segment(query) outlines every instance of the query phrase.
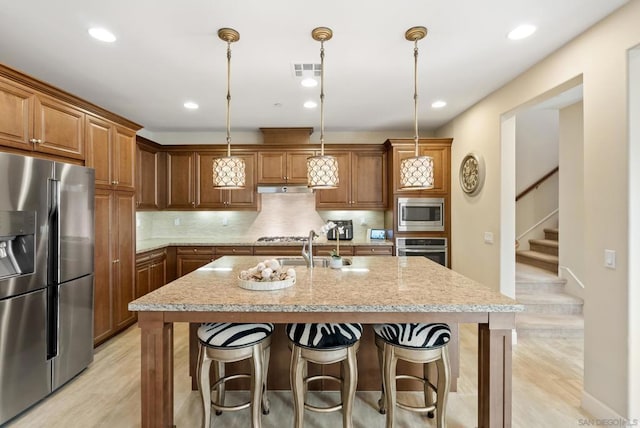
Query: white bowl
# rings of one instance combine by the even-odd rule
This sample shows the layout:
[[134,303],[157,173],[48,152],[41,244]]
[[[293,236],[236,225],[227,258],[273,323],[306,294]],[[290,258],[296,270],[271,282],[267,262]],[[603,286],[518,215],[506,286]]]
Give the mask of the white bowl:
[[238,278],[240,288],[257,291],[269,291],[282,289],[290,287],[294,285],[296,281],[296,277],[278,281],[255,281],[245,280]]

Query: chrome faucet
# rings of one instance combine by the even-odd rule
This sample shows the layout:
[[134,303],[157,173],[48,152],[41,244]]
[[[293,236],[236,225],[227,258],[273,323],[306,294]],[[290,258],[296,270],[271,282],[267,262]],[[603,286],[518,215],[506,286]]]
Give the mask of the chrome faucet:
[[314,268],[313,255],[313,239],[318,236],[314,230],[310,230],[308,239],[303,245],[302,251],[302,255],[304,259],[307,263],[308,268]]

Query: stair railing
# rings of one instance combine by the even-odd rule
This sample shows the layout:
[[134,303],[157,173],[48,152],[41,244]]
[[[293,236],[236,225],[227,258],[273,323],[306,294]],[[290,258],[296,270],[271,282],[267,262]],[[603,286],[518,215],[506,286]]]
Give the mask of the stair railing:
[[547,220],[558,213],[560,209],[556,208],[532,226],[527,229],[527,230],[516,237],[516,241],[518,241],[521,239],[530,232],[539,226]]
[[523,197],[538,187],[546,180],[552,176],[557,172],[559,171],[559,166],[553,169],[524,190],[515,197],[516,202]]

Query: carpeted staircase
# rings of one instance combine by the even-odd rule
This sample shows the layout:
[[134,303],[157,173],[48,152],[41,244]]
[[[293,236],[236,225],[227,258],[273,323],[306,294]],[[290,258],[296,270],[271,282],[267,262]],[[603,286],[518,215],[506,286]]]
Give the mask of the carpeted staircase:
[[516,251],[516,299],[525,306],[525,311],[516,315],[516,330],[519,337],[583,337],[584,326],[583,315],[583,300],[564,292],[566,280],[557,276],[558,270],[558,229],[545,229],[545,239],[530,240],[530,251]]
[[558,273],[558,229],[554,229],[544,228],[545,239],[533,239],[529,240],[530,250],[522,250],[516,251],[516,262],[538,267],[547,270],[556,274]]

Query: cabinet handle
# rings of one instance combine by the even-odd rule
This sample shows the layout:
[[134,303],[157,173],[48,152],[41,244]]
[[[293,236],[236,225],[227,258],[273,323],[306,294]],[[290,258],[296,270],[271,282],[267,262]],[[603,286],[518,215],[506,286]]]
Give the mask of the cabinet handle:
[[233,250],[232,248],[232,252],[235,253],[236,251],[235,247]]
[[194,208],[196,205],[195,201],[191,203]]
[[196,253],[197,253],[198,250],[197,249],[193,249],[193,252]]
[[35,143],[33,144],[37,143],[38,140],[34,138],[33,138],[29,139],[30,144],[31,143]]
[[371,252],[375,252],[375,248],[374,250],[372,247]]

